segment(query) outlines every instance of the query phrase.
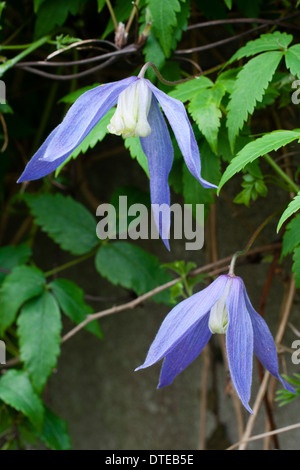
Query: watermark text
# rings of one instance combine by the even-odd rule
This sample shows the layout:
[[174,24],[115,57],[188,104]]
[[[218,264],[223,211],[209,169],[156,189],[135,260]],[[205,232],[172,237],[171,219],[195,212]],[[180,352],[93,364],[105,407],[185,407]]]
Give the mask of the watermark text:
[[[163,239],[170,239],[171,231],[174,239],[186,239],[185,246],[186,250],[198,250],[202,248],[204,244],[204,204],[198,204],[195,205],[187,204],[182,205],[175,203],[170,206],[166,204],[152,204],[150,214],[148,208],[143,204],[137,203],[128,206],[127,196],[119,196],[118,210],[113,205],[108,203],[99,205],[95,214],[102,219],[97,224],[96,232],[99,239],[104,240],[108,238],[113,239],[125,240],[129,238],[133,240],[142,239],[159,239],[159,234],[157,228],[159,224]],[[169,229],[170,225],[171,218],[171,230]]]

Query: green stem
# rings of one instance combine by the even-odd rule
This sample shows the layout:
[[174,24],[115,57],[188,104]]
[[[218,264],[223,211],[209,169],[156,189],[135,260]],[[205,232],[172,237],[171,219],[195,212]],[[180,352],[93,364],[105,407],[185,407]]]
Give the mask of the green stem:
[[116,17],[112,6],[110,0],[106,0],[106,3],[108,8],[114,25],[115,31],[119,30],[118,29],[118,25]]
[[3,64],[0,67],[0,76],[3,76],[3,74],[21,60],[32,52],[37,49],[44,44],[49,40],[49,36],[45,36],[36,41],[30,45],[30,46],[20,53],[13,58],[8,60]]
[[[27,43],[29,44],[12,45],[0,45],[0,51],[11,50],[19,50],[26,49],[32,46],[33,43]],[[54,44],[57,44],[55,43],[57,42],[53,41]]]
[[88,253],[80,257],[75,259],[55,268],[44,273],[45,277],[49,277],[59,272],[69,268],[89,258],[94,255],[97,251],[99,247],[96,247],[95,249]]
[[183,284],[187,293],[188,297],[192,296],[193,292],[189,285],[188,284],[187,279],[185,274],[183,277],[182,275],[182,278]]
[[283,180],[287,182],[290,188],[293,189],[294,192],[298,193],[300,189],[289,177],[280,167],[279,165],[275,163],[273,159],[271,158],[269,154],[266,154],[264,157],[265,159],[274,170],[280,175]]
[[128,33],[130,28],[135,15],[138,8],[138,5],[140,0],[135,0],[137,1],[133,2],[133,8],[125,29],[125,33]]

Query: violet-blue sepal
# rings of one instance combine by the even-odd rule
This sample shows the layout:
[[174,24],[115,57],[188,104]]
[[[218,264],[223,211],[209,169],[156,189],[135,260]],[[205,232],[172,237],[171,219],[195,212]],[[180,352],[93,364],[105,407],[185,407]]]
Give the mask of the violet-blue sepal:
[[249,403],[251,391],[253,362],[253,351],[264,366],[274,377],[280,380],[284,387],[291,392],[296,392],[279,374],[276,347],[269,329],[264,319],[254,310],[248,297],[244,283],[240,277],[232,275],[221,275],[206,288],[181,302],[171,310],[164,320],[153,342],[150,347],[145,362],[135,370],[147,368],[164,358],[158,388],[171,384],[175,377],[187,367],[203,350],[213,333],[225,332],[226,338],[226,348],[228,364],[232,383],[242,403],[248,411],[252,413]]
[[63,120],[52,132],[28,163],[18,182],[37,180],[52,172],[65,161],[110,109],[117,104],[117,108],[108,126],[109,132],[127,137],[139,136],[142,148],[147,158],[149,171],[151,200],[156,225],[165,245],[169,250],[170,220],[170,191],[168,181],[169,174],[172,166],[174,152],[169,131],[159,105],[159,103],[173,131],[187,166],[192,175],[206,188],[216,188],[216,185],[210,183],[202,178],[200,156],[196,140],[183,103],[167,95],[152,84],[149,80],[134,76],[115,82],[99,86],[88,91],[81,95],[70,108]]

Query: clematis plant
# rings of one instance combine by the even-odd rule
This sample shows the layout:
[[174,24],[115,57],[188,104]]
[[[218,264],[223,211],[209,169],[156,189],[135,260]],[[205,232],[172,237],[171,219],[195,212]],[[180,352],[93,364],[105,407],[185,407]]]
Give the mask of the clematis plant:
[[280,380],[284,387],[291,392],[296,392],[279,374],[276,348],[273,338],[265,321],[254,309],[247,294],[243,280],[231,272],[227,275],[221,275],[206,288],[181,302],[171,310],[163,322],[148,352],[145,362],[137,370],[149,367],[164,358],[158,388],[171,384],[176,376],[182,371],[199,355],[214,333],[221,333],[226,334],[226,347],[228,363],[232,382],[242,403],[249,412],[253,413],[249,405],[252,380],[253,351],[266,369],[275,377]]
[[[140,74],[115,82],[99,86],[82,94],[70,108],[63,120],[52,132],[28,163],[18,182],[36,180],[52,172],[68,158],[74,150],[111,108],[117,104],[116,111],[111,120],[108,129],[110,133],[127,137],[135,136],[140,138],[142,148],[147,158],[150,180],[150,188],[151,200],[155,222],[160,234],[166,245],[169,249],[168,237],[170,226],[170,191],[168,183],[168,177],[172,166],[174,151],[167,125],[159,107],[160,105],[173,131],[187,166],[192,175],[206,188],[217,187],[201,177],[201,165],[200,156],[196,140],[183,103],[169,96],[157,88],[148,80],[143,77],[147,66],[154,64],[147,63],[141,70]],[[161,204],[166,209],[163,213],[166,217],[163,221],[159,209]]]

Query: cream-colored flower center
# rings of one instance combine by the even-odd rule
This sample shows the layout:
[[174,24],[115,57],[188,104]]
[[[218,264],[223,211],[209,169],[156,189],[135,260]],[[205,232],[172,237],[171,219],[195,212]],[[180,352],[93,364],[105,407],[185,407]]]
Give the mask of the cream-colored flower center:
[[226,333],[227,328],[228,324],[228,314],[226,306],[226,301],[232,282],[230,278],[227,283],[224,291],[220,299],[215,303],[211,309],[209,318],[209,322],[208,324],[209,328],[212,333],[217,333],[222,334]]
[[125,138],[130,137],[147,137],[152,131],[147,119],[151,103],[152,95],[151,91],[143,79],[139,79],[125,89],[125,90],[120,93],[118,100],[116,111],[111,119],[110,123],[107,127],[110,133],[118,135],[123,135]]

